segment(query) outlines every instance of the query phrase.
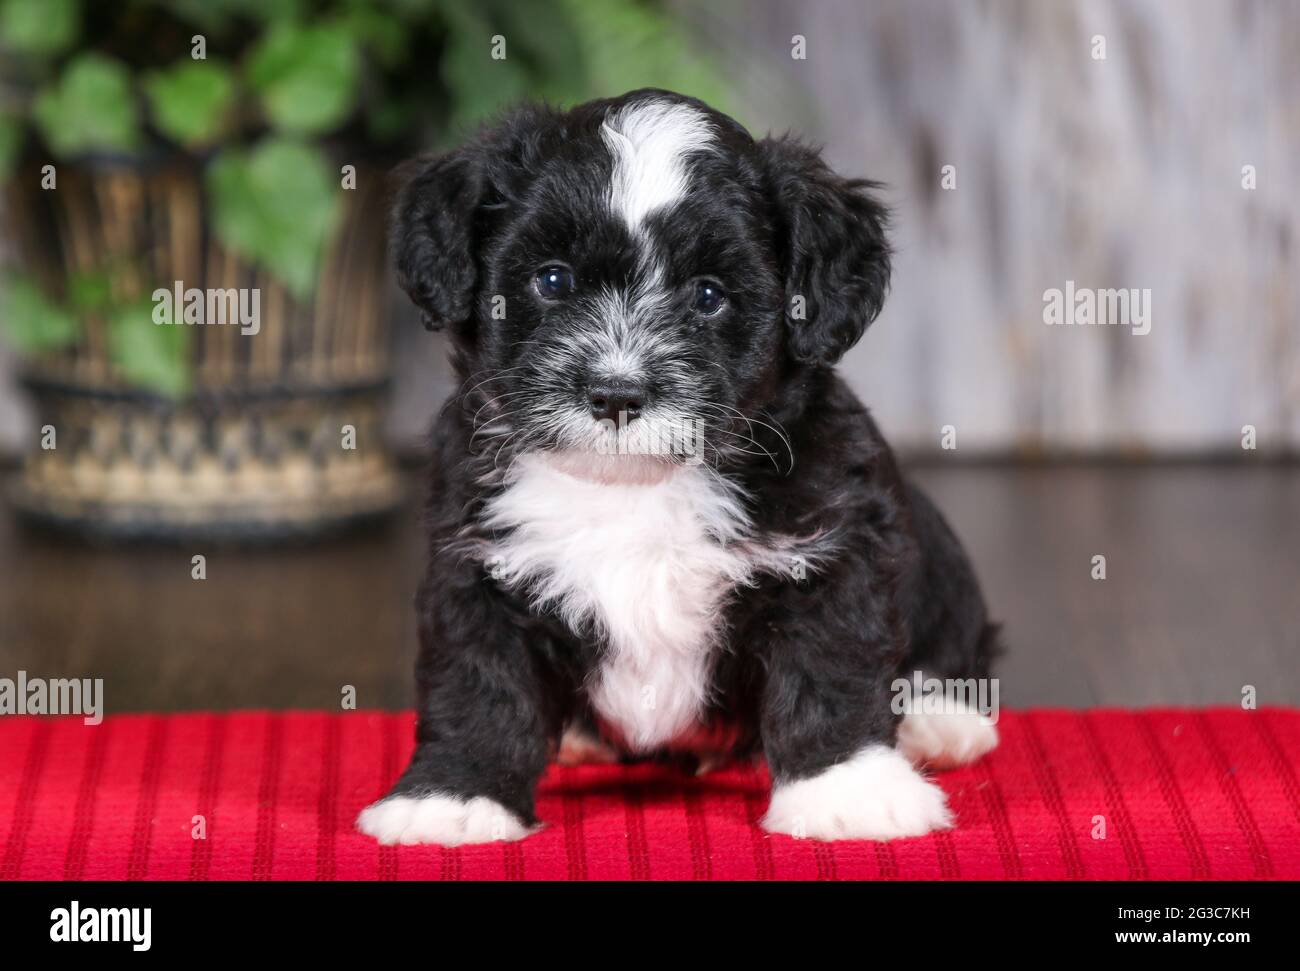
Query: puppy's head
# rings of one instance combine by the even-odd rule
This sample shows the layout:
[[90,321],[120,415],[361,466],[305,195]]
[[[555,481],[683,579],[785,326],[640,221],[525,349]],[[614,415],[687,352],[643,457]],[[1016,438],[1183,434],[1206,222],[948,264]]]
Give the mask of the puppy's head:
[[399,280],[432,327],[451,329],[465,405],[474,410],[477,439],[487,446],[585,456],[651,455],[669,463],[706,452],[738,461],[753,450],[754,421],[814,369],[829,367],[855,342],[880,309],[890,274],[884,210],[868,193],[869,183],[841,179],[827,168],[816,152],[790,139],[753,140],[736,122],[695,100],[661,91],[646,90],[560,112],[539,108],[520,109],[451,155],[419,160],[398,199],[392,246]]

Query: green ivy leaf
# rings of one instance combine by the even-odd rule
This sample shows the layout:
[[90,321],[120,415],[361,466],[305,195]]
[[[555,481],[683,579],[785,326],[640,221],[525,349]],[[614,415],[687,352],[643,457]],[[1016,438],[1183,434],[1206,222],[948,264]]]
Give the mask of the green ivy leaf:
[[131,87],[130,70],[121,62],[96,53],[79,54],[70,62],[59,79],[37,96],[33,108],[34,118],[46,141],[57,154],[64,157],[95,149],[130,151],[137,145],[139,122],[137,108]]
[[265,115],[275,127],[294,134],[313,134],[327,131],[344,122],[354,107],[359,84],[361,61],[352,36],[341,23],[312,24],[282,23],[273,27],[250,55],[246,77],[251,87],[258,92]]
[[165,71],[150,73],[145,80],[145,90],[148,97],[154,122],[162,133],[185,146],[191,146],[211,143],[221,132],[235,97],[235,81],[228,67],[217,60],[194,61],[187,58]]
[[49,56],[58,54],[67,49],[75,40],[79,30],[80,13],[78,0],[4,0],[0,5],[0,42],[18,53],[37,56]]
[[74,310],[80,313],[102,313],[107,311],[112,301],[112,289],[109,274],[101,270],[82,270],[70,275],[67,286],[69,303]]
[[74,343],[80,335],[79,321],[75,315],[47,297],[31,278],[14,273],[3,282],[3,324],[14,346],[23,354],[38,354],[52,352]]
[[315,289],[322,249],[338,215],[338,187],[326,158],[314,147],[288,139],[276,138],[265,141],[250,152],[231,150],[224,153],[209,168],[207,183],[214,214],[214,229],[225,245],[272,271],[299,300],[309,297]]
[[171,398],[179,398],[189,390],[191,374],[189,364],[190,333],[187,326],[171,321],[162,324],[154,322],[154,303],[148,298],[141,298],[118,309],[109,317],[108,340],[109,359],[126,380],[137,387]]

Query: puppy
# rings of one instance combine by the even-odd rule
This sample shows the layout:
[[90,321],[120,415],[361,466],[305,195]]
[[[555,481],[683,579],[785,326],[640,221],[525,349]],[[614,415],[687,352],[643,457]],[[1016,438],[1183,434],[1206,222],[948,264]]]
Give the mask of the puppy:
[[389,796],[362,811],[358,829],[384,843],[458,844],[522,838],[535,829],[534,788],[558,745],[561,760],[691,753],[708,766],[730,755],[763,754],[774,785],[764,829],[824,840],[915,836],[952,824],[943,793],[915,767],[969,762],[995,746],[996,730],[975,712],[902,714],[896,678],[986,678],[995,639],[975,577],[956,538],[927,497],[904,481],[873,419],[832,369],[881,309],[891,271],[885,213],[868,182],[839,178],[813,150],[789,138],[755,140],[735,121],[690,98],[655,89],[571,109],[522,108],[450,155],[418,161],[396,204],[392,243],[398,278],[431,328],[448,328],[460,385],[435,425],[428,505],[428,563],[417,599],[420,637],[417,748]]

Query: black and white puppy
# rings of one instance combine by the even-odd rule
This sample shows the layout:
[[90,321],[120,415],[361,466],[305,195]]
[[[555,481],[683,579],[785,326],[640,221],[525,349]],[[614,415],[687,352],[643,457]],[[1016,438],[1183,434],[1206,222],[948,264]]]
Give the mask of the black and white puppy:
[[362,811],[357,826],[382,842],[456,844],[524,837],[535,829],[534,790],[549,759],[694,753],[708,765],[729,754],[763,754],[775,787],[762,826],[773,832],[824,839],[913,837],[951,824],[943,793],[915,768],[970,762],[996,745],[996,729],[977,714],[899,714],[896,677],[986,678],[995,640],[975,577],[958,542],[928,498],[904,481],[871,416],[831,368],[879,312],[890,277],[885,212],[867,182],[841,179],[809,148],[789,138],[754,140],[737,122],[693,99],[653,89],[560,112],[536,106],[518,110],[452,154],[419,161],[398,200],[393,238],[398,278],[432,327],[449,327],[460,386],[435,425],[428,507],[428,566],[417,600],[420,636],[417,751],[389,796]]

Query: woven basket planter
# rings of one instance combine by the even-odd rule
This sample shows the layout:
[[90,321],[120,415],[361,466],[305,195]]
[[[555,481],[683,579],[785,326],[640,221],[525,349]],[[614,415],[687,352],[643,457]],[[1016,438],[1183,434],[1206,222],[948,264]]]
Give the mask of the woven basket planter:
[[128,299],[183,280],[185,288],[259,290],[259,330],[252,336],[235,325],[189,324],[190,392],[175,400],[134,389],[109,360],[105,322],[89,315],[78,343],[62,353],[30,361],[23,378],[35,401],[38,425],[55,432],[55,447],[31,449],[11,494],[17,510],[31,521],[98,537],[176,539],[196,538],[270,539],[319,535],[384,516],[401,498],[395,465],[383,442],[382,421],[389,371],[382,178],[358,178],[358,188],[343,193],[343,212],[324,249],[314,296],[296,301],[276,279],[224,248],[211,231],[197,166],[101,166],[60,169],[57,192],[13,192],[6,208],[20,258],[50,292],[61,293],[74,273],[110,265],[114,294]]

